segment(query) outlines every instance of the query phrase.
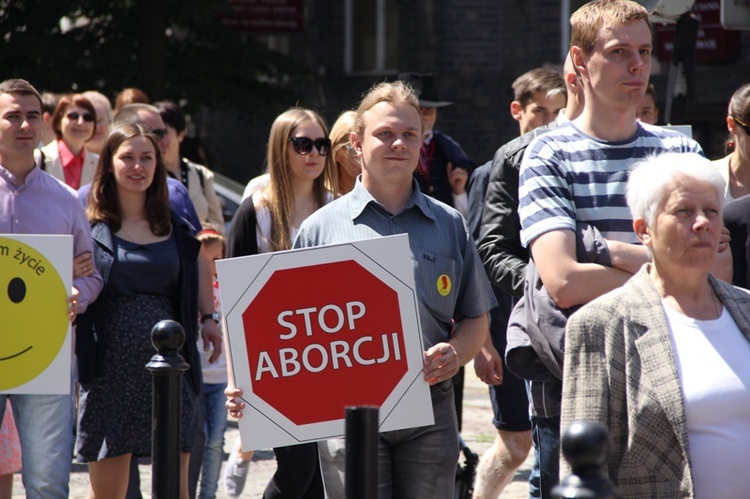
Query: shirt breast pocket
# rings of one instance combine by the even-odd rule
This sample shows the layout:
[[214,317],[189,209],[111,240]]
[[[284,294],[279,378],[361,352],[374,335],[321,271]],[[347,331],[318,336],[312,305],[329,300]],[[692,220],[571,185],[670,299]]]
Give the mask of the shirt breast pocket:
[[458,286],[456,269],[457,265],[454,259],[437,255],[427,250],[420,249],[414,260],[416,281],[419,296],[423,304],[433,314],[441,320],[447,322],[452,320],[457,298]]

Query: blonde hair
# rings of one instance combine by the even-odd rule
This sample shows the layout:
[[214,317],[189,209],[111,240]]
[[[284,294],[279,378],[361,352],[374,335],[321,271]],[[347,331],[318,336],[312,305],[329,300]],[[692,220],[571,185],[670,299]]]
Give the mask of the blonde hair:
[[570,18],[571,30],[571,38],[570,45],[579,47],[585,55],[590,55],[595,47],[600,28],[605,25],[623,25],[640,20],[644,20],[653,34],[653,30],[648,13],[645,7],[631,0],[595,0],[585,4],[573,13]]
[[[381,102],[396,103],[405,103],[415,108],[421,117],[419,101],[412,87],[402,81],[398,80],[393,82],[383,82],[375,85],[366,93],[355,112],[355,118],[353,127],[353,131],[361,136],[365,130],[364,113]],[[420,119],[420,136],[422,131],[422,124]]]
[[[300,108],[291,108],[277,117],[272,125],[269,137],[266,167],[270,177],[269,184],[262,190],[261,203],[265,203],[271,216],[270,251],[276,251],[290,249],[292,244],[290,234],[291,222],[294,200],[291,182],[291,169],[287,151],[289,140],[300,126],[309,122],[314,122],[320,126],[325,136],[328,136],[328,128],[322,117],[312,110]],[[324,156],[324,172],[314,180],[313,193],[317,207],[321,207],[326,203],[328,187],[335,188],[337,183],[334,173],[332,154]]]
[[350,133],[353,127],[356,115],[354,111],[348,110],[340,114],[330,131],[329,137],[331,141],[331,154],[335,157],[336,153],[344,147],[350,144]]
[[[351,145],[350,138],[350,134],[355,123],[356,113],[350,109],[341,113],[334,124],[329,135],[331,142],[331,150],[330,155],[332,156],[336,169],[336,176],[338,184],[336,189],[329,189],[333,192],[340,194],[339,190],[341,182],[338,182],[342,174],[342,167],[335,158],[338,152],[344,148]],[[357,162],[359,158],[354,158]]]

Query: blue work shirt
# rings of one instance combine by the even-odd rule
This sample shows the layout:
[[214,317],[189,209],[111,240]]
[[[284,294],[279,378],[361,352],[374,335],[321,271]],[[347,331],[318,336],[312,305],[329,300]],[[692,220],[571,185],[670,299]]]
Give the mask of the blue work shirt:
[[458,211],[421,193],[414,180],[412,195],[402,212],[395,214],[390,213],[374,199],[358,179],[354,188],[350,193],[322,207],[303,222],[294,243],[295,248],[311,247],[407,233],[413,262],[423,340],[425,349],[449,339],[454,321],[481,316],[495,306],[496,302],[475,246],[469,235],[465,220]]

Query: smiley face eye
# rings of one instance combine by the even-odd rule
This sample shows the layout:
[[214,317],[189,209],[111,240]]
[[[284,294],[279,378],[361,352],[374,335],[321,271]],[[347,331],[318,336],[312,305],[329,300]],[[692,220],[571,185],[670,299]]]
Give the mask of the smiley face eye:
[[16,277],[9,282],[7,291],[9,299],[14,303],[20,303],[25,298],[26,292],[26,286],[24,281],[20,278]]

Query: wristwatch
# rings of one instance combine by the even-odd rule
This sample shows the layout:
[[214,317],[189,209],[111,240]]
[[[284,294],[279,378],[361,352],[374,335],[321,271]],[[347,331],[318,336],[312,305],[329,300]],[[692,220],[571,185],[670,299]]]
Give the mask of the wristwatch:
[[201,315],[200,322],[202,324],[204,324],[206,320],[210,319],[214,321],[218,324],[219,324],[219,314],[216,312],[212,312],[214,313],[209,313]]

